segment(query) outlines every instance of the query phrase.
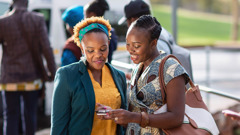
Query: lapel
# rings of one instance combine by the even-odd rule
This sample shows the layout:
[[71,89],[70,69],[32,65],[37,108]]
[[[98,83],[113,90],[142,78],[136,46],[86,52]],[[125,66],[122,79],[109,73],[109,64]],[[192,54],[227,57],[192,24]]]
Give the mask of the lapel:
[[[110,70],[114,81],[119,92],[121,96],[121,102],[122,100],[121,107],[122,108],[126,108],[126,102],[125,98],[126,98],[123,91],[127,91],[122,89],[127,89],[123,86],[125,86],[122,81],[124,81],[122,78],[121,80],[121,76],[115,71],[117,70],[114,70],[112,66],[108,63],[106,65],[108,66]],[[123,83],[120,83],[121,82]]]
[[84,87],[85,92],[87,97],[88,104],[90,112],[90,114],[93,118],[94,114],[95,108],[95,95],[92,83],[87,70],[86,66],[83,61],[80,61],[79,71],[82,75],[81,77],[81,81]]

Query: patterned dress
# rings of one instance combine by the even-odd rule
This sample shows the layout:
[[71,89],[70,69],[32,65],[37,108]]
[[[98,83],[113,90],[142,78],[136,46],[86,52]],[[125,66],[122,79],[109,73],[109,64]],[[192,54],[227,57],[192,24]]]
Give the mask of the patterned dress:
[[[130,109],[133,112],[139,112],[144,111],[148,113],[148,114],[152,114],[157,110],[163,105],[160,86],[159,79],[159,66],[162,60],[167,54],[166,53],[162,53],[157,57],[156,57],[142,73],[140,76],[140,73],[143,67],[142,63],[139,64],[133,72],[132,75],[131,85],[128,90],[128,101]],[[173,58],[169,58],[165,63],[164,68],[164,77],[165,85],[167,85],[170,80],[181,75],[184,75],[186,82],[188,81],[188,75],[184,68],[174,59]],[[144,128],[140,127],[140,125],[136,123],[129,123],[128,125],[126,134],[129,135],[160,135],[164,134],[161,129],[149,127],[148,126]],[[154,79],[152,81],[148,81],[149,77]],[[139,94],[144,95],[140,99],[138,95]]]

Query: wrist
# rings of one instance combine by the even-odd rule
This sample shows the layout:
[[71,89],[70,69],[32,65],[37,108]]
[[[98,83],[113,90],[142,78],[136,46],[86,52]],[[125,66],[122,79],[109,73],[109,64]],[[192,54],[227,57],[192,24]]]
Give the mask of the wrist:
[[149,125],[149,121],[150,122],[148,113],[144,112],[141,112],[141,119],[140,126],[144,128],[145,127]]
[[141,113],[133,113],[133,115],[131,117],[131,123],[139,123],[140,125],[141,121]]

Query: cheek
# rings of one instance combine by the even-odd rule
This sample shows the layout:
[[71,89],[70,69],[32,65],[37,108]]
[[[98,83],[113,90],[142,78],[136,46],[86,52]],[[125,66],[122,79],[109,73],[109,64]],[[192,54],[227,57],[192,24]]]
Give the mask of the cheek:
[[86,52],[85,51],[85,56],[87,59],[87,60],[91,59],[92,55],[90,53]]
[[109,51],[109,47],[107,50],[103,52],[103,55],[106,59],[108,57]]
[[135,51],[138,55],[143,56],[146,52],[147,50],[148,52],[148,48],[144,48],[142,47],[138,49],[135,49]]

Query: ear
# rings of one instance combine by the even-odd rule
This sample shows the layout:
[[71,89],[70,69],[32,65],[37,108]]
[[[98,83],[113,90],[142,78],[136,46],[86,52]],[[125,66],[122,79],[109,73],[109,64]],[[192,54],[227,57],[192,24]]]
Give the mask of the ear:
[[131,17],[131,22],[133,22],[139,18],[136,17]]
[[84,52],[82,44],[79,45],[81,46],[79,46],[81,50],[83,56],[84,54]]
[[97,15],[93,12],[89,12],[87,16],[87,18],[89,18],[93,16],[95,16]]
[[150,44],[152,48],[154,48],[158,45],[157,44],[158,39],[153,39],[155,40],[152,40]]
[[138,19],[138,18],[135,17],[131,17],[130,19],[131,23]]

